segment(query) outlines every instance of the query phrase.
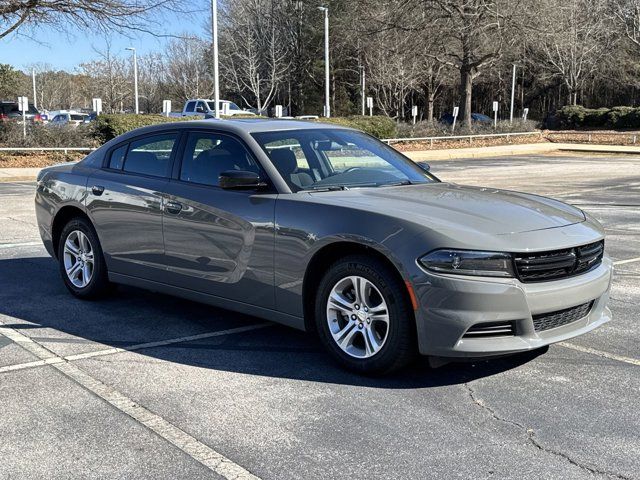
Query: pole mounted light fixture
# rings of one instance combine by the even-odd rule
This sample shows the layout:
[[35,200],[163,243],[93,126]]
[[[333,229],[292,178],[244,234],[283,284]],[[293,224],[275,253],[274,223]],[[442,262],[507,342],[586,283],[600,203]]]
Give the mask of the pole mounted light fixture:
[[325,101],[324,116],[328,118],[330,115],[330,82],[329,59],[329,16],[328,18],[329,9],[323,6],[319,6],[318,9],[324,12],[324,26],[325,72]]
[[137,59],[136,49],[133,47],[127,47],[126,50],[131,51],[133,54],[134,78],[134,85],[135,107],[135,113],[139,115],[139,106],[138,83]]

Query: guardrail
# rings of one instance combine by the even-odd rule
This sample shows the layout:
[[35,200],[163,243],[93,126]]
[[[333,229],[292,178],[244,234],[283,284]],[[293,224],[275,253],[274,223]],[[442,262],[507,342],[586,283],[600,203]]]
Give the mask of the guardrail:
[[32,151],[39,152],[56,151],[60,151],[66,154],[69,151],[90,152],[98,149],[94,147],[1,147],[0,152],[21,152],[25,151],[28,152]]
[[414,142],[430,142],[431,148],[434,141],[449,140],[461,140],[468,139],[470,144],[473,142],[473,139],[486,138],[505,137],[508,139],[515,136],[520,136],[535,135],[542,136],[542,131],[535,131],[533,132],[517,132],[503,133],[485,134],[449,136],[429,137],[414,137],[400,138],[382,139],[381,141],[389,144],[393,143]]

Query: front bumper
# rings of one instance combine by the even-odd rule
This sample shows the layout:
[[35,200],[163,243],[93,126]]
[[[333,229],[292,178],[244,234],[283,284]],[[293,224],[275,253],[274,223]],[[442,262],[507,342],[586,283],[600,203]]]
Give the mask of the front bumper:
[[[613,270],[612,261],[606,256],[597,268],[577,276],[560,280],[535,283],[523,283],[516,279],[465,277],[458,275],[442,275],[425,272],[414,284],[420,307],[416,317],[420,352],[425,355],[445,357],[479,357],[506,354],[531,350],[580,335],[596,328],[611,319],[611,312],[607,306]],[[592,301],[592,308],[586,316],[570,323],[551,329],[540,331],[534,329],[533,316],[574,307]],[[510,336],[468,338],[463,336],[470,327],[480,322],[512,321],[515,325],[515,334]]]

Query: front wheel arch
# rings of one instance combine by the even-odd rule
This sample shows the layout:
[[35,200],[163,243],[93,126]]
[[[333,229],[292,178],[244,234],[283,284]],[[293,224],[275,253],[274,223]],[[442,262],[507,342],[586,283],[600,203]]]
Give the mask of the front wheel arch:
[[[407,284],[396,264],[380,251],[372,247],[351,241],[337,241],[324,246],[315,253],[307,265],[303,281],[302,296],[305,331],[310,332],[316,332],[316,327],[314,318],[315,314],[315,294],[318,284],[329,268],[332,265],[337,261],[345,257],[355,255],[365,255],[376,259],[386,264],[402,283]],[[411,300],[408,290],[405,289],[406,299]]]

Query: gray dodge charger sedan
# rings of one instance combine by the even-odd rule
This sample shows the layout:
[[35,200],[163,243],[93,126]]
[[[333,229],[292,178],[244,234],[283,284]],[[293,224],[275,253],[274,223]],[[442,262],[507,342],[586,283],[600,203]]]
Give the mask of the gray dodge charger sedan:
[[537,195],[445,183],[390,147],[361,132],[332,125],[297,121],[245,119],[184,122],[141,128],[115,138],[79,162],[44,169],[39,175],[35,202],[40,233],[48,252],[58,260],[65,286],[78,298],[95,298],[108,291],[111,284],[127,284],[215,305],[317,333],[326,350],[342,365],[362,373],[386,373],[407,364],[416,353],[436,357],[482,357],[532,350],[588,332],[611,319],[607,305],[613,264],[604,253],[603,227],[578,208]]

